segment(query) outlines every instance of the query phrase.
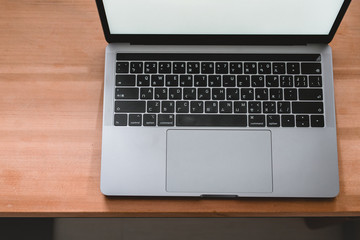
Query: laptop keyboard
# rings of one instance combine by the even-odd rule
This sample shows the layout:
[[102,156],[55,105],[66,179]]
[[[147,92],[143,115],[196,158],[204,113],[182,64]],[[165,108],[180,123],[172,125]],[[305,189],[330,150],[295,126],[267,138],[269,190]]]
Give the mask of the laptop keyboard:
[[321,56],[317,54],[153,54],[122,54],[118,53],[116,63],[115,94],[114,126],[144,126],[148,127],[161,126],[169,127],[174,126],[195,127],[324,127],[324,112]]

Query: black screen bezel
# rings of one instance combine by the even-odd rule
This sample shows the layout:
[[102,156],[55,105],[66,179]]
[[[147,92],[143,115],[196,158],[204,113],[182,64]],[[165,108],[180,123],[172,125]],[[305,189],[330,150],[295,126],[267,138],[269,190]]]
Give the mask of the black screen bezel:
[[109,28],[102,0],[96,0],[96,2],[104,33],[106,41],[109,43],[117,43],[146,44],[173,44],[180,45],[178,44],[187,45],[241,45],[245,44],[254,45],[293,45],[298,44],[321,43],[328,43],[332,40],[349,5],[352,0],[345,0],[328,35],[183,35],[175,34],[171,35],[159,34],[111,34]]

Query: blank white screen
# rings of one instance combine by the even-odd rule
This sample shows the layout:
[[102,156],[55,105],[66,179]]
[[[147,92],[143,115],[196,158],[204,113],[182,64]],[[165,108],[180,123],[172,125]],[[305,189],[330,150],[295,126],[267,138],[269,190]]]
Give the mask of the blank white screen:
[[344,0],[104,0],[104,6],[111,34],[213,34],[236,35],[243,34],[266,35],[328,35]]

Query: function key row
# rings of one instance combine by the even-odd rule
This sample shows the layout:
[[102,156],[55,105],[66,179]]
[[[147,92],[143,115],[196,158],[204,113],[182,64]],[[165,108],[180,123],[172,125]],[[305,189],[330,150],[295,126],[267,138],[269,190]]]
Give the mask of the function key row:
[[179,86],[184,87],[188,86],[201,87],[236,87],[234,86],[241,87],[282,87],[322,87],[322,77],[318,75],[311,76],[301,75],[296,76],[290,75],[213,75],[173,75],[175,74],[167,75],[139,75],[121,74],[116,76],[115,83],[117,87],[128,86]]
[[115,88],[115,99],[119,100],[128,99],[145,99],[149,100],[154,99],[160,99],[164,100],[168,99],[177,100],[193,100],[197,99],[202,100],[240,100],[238,99],[247,100],[319,100],[323,100],[323,93],[322,89],[314,88],[260,88],[216,88],[154,88],[127,88],[123,87],[121,88]]
[[308,62],[304,63],[294,62],[221,62],[134,62],[123,61],[119,62],[116,62],[116,73],[177,73],[200,74],[198,73],[207,74],[279,74],[321,74],[321,63],[315,62]]
[[280,115],[235,115],[219,115],[179,114],[175,116],[174,114],[114,114],[114,126],[164,126],[169,127],[173,126],[198,127],[248,127],[281,127],[324,127],[324,116],[320,115]]

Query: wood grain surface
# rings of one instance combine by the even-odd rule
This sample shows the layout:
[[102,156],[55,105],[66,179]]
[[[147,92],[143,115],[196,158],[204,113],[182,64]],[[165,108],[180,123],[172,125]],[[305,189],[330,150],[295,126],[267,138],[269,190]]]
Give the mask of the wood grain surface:
[[237,200],[207,200],[195,198],[108,198],[102,195],[99,189],[103,90],[105,41],[94,0],[0,0],[0,201],[0,217],[12,216],[85,217],[233,217],[260,216],[360,216],[360,0],[353,1],[331,45],[333,49],[335,88],[340,176],[340,195],[334,199],[267,199],[245,198]]

